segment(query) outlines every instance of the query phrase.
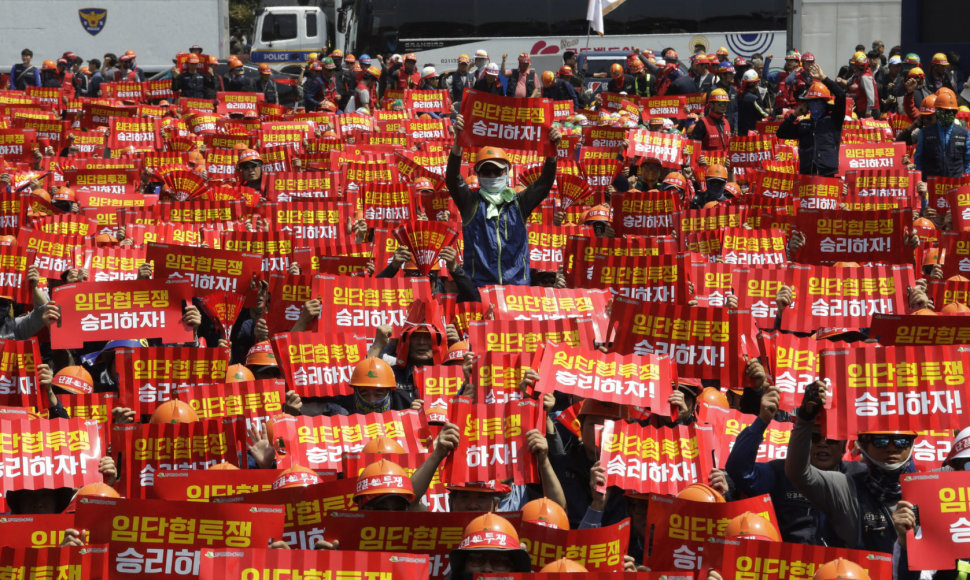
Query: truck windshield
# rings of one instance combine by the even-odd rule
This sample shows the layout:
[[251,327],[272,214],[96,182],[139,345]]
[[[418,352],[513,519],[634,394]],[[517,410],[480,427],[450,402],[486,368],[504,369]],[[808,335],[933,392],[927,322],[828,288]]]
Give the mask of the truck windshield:
[[268,42],[293,39],[297,38],[297,15],[293,13],[269,13],[264,17],[261,35],[261,41]]

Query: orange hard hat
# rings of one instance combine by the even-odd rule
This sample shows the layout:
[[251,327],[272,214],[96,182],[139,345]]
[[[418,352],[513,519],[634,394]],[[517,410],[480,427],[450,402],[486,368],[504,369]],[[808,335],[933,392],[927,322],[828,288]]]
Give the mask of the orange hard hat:
[[237,470],[241,469],[237,466],[225,461],[218,463],[214,464],[208,467],[207,470]]
[[717,406],[728,410],[730,407],[725,394],[717,388],[713,387],[706,387],[701,392],[698,398],[698,402],[703,402],[709,405]]
[[938,90],[936,94],[937,98],[936,97],[935,107],[937,110],[941,109],[957,111],[959,107],[959,103],[955,94],[951,89],[945,87]]
[[43,188],[37,188],[32,191],[32,195],[39,197],[49,203],[53,203],[51,197],[47,190]]
[[938,265],[940,262],[940,252],[938,248],[932,248],[924,254],[922,264],[924,267],[927,266]]
[[269,340],[256,343],[248,352],[245,363],[246,366],[270,366],[277,367],[278,363]]
[[568,516],[563,508],[557,503],[547,498],[540,498],[528,502],[522,508],[522,522],[528,522],[555,529],[570,530]]
[[409,503],[414,500],[415,496],[410,478],[401,466],[388,460],[382,459],[365,467],[357,479],[354,501],[363,506],[377,496],[392,495],[399,495],[405,497]]
[[0,247],[12,247],[17,245],[17,237],[10,235],[2,235],[0,238]]
[[469,188],[475,188],[479,187],[478,176],[476,175],[471,175],[464,179],[466,184]]
[[950,277],[946,279],[946,281],[959,282],[970,282],[970,278],[968,278],[964,276],[958,274]]
[[235,56],[231,56],[227,59],[227,63],[229,70],[232,70],[243,66],[241,61]]
[[351,387],[364,388],[397,388],[397,382],[394,374],[389,364],[379,357],[368,357],[358,363],[354,368],[350,381]]
[[475,518],[465,526],[463,533],[463,538],[459,545],[457,550],[520,550],[521,546],[516,529],[508,520],[501,516],[493,513],[487,513]]
[[736,182],[726,182],[724,188],[724,194],[726,197],[733,198],[741,197],[742,193],[741,186]]
[[837,558],[818,567],[813,577],[813,580],[833,580],[837,579],[858,580],[870,580],[870,576],[864,568],[858,564],[842,558]]
[[94,482],[81,487],[76,493],[76,497],[95,497],[116,498],[120,498],[121,496],[114,488],[102,482]]
[[381,70],[378,66],[374,65],[369,65],[365,70],[366,75],[368,75],[376,79],[379,79],[381,75]]
[[361,451],[363,453],[401,454],[407,454],[406,450],[395,440],[389,437],[383,436],[379,436],[369,440],[364,446]]
[[271,69],[269,65],[265,63],[261,63],[258,67],[258,72],[261,74],[271,74]]
[[543,87],[551,87],[555,81],[555,72],[547,70],[543,72],[541,76],[541,80]]
[[940,311],[944,314],[952,314],[965,313],[970,312],[970,307],[962,303],[956,302],[952,302],[945,305]]
[[200,59],[198,55],[193,53],[186,58],[186,63],[189,64],[200,64]]
[[687,500],[708,503],[725,503],[725,500],[721,493],[720,493],[712,487],[703,483],[695,483],[686,487],[677,494],[676,498]]
[[832,265],[835,267],[860,267],[860,264],[857,262],[850,262],[847,261],[843,262],[836,262]]
[[43,61],[41,70],[56,70],[57,68],[56,62],[53,60],[48,59]]
[[746,511],[730,520],[727,525],[725,533],[725,538],[736,539],[752,539],[765,540],[781,542],[780,534],[775,526],[769,521],[763,517],[753,512]]
[[151,424],[161,424],[190,423],[199,421],[199,417],[189,404],[178,400],[170,400],[159,405],[152,414],[150,421]]
[[722,165],[716,163],[709,165],[705,168],[705,173],[706,179],[720,179],[727,181],[728,176],[726,168]]
[[630,61],[628,66],[631,73],[637,74],[643,70],[644,66],[642,62],[638,57],[634,60]]
[[309,468],[301,465],[294,465],[282,472],[272,485],[272,489],[278,489],[298,487],[305,487],[321,483],[322,480],[316,472]]
[[76,201],[76,195],[73,189],[69,187],[64,186],[58,188],[56,193],[52,197],[52,201],[65,201],[72,202]]
[[675,171],[667,174],[661,184],[669,186],[682,190],[680,191],[686,191],[688,187],[688,183],[684,175],[680,172]]
[[71,394],[88,394],[93,392],[94,385],[93,380],[89,372],[81,366],[77,365],[73,365],[62,368],[53,378],[52,386],[60,388]]
[[100,245],[107,244],[114,244],[118,243],[118,239],[114,235],[110,234],[103,233],[101,234],[96,234],[94,240],[95,238],[95,243]]
[[208,61],[210,65],[218,65],[219,61],[218,57],[214,55],[210,55]]
[[913,315],[932,316],[936,316],[937,314],[933,309],[929,308],[922,308],[912,312]]
[[254,375],[244,364],[235,364],[228,367],[226,373],[226,383],[243,382],[256,380]]
[[618,63],[614,63],[610,69],[610,76],[615,79],[623,76],[624,74],[623,66]]
[[717,207],[719,205],[719,201],[715,201],[711,200],[713,201],[709,201],[704,204],[703,209],[709,209]]
[[543,567],[539,572],[542,573],[583,573],[588,572],[587,568],[575,561],[567,558],[561,558],[561,559],[551,562]]
[[921,102],[919,111],[920,115],[930,115],[935,114],[936,110],[936,104],[937,96],[934,94],[930,94],[923,98],[922,102]]
[[240,152],[236,166],[241,165],[247,162],[255,161],[262,164],[262,159],[260,155],[257,151],[250,149],[246,149]]
[[935,229],[936,227],[933,221],[923,217],[921,217],[914,220],[913,225],[915,227],[919,227],[930,228]]
[[444,362],[443,364],[459,364],[463,363],[465,354],[471,349],[468,341],[460,341],[450,346]]
[[511,165],[504,150],[500,148],[492,146],[485,146],[480,149],[477,154],[474,169],[477,173],[484,163],[489,162],[504,168],[508,169]]
[[418,191],[434,190],[434,186],[432,182],[429,178],[425,177],[419,177],[414,181],[415,189]]
[[813,81],[809,87],[801,97],[801,100],[823,100],[827,101],[832,98],[832,94],[826,85],[820,81]]
[[607,222],[611,221],[611,211],[609,206],[603,204],[599,204],[592,207],[584,213],[582,220],[584,224],[590,224],[596,222]]

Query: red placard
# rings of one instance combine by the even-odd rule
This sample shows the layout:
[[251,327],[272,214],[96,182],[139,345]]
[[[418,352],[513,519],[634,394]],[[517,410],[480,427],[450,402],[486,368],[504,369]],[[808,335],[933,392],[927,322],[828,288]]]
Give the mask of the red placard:
[[819,343],[814,337],[800,337],[790,333],[763,333],[759,335],[763,356],[762,361],[781,393],[780,408],[795,408],[800,404],[804,388],[819,378],[819,370],[818,349],[823,346],[828,346],[826,342]]
[[720,540],[720,546],[722,555],[721,566],[717,569],[726,578],[737,578],[754,577],[768,579],[778,579],[811,578],[822,565],[838,558],[843,558],[859,565],[868,572],[868,577],[873,579],[892,578],[894,569],[892,555],[883,553],[803,544],[796,544],[758,540]]
[[363,218],[367,223],[369,227],[382,227],[386,224],[411,220],[414,214],[413,193],[413,187],[407,183],[402,182],[392,183],[376,183],[368,182],[363,184],[358,199],[358,210],[363,212]]
[[131,119],[112,117],[109,123],[109,136],[107,145],[112,149],[123,149],[129,147],[158,149],[161,145],[162,141],[157,121],[153,119]]
[[643,111],[643,118],[659,118],[682,119],[687,118],[686,103],[687,96],[670,96],[648,97],[639,99],[639,104]]
[[839,169],[842,174],[855,169],[885,169],[902,168],[902,158],[906,152],[906,144],[901,142],[892,143],[842,144],[840,150]]
[[229,420],[207,420],[188,423],[158,424],[135,424],[113,425],[111,436],[111,449],[116,458],[120,454],[119,472],[121,476],[115,486],[124,498],[144,498],[151,494],[156,472],[163,469],[172,470],[206,469],[216,464],[226,462],[239,466],[238,441],[246,438],[238,436],[245,432],[245,421]]
[[301,465],[314,469],[341,469],[341,454],[360,452],[367,440],[383,436],[395,440],[407,451],[426,454],[430,436],[421,413],[409,410],[330,417],[324,416],[307,417],[277,416],[272,420],[274,432],[278,467],[284,469],[292,465]]
[[177,387],[220,382],[225,381],[230,352],[226,348],[171,347],[148,347],[115,349],[116,369],[118,375],[119,405],[133,409],[140,414],[151,414],[160,403],[176,398],[172,395]]
[[282,533],[285,510],[279,506],[261,506],[132,499],[83,498],[78,506],[77,527],[89,530],[92,543],[110,543],[111,578],[149,578],[168,579],[174,576],[197,577],[200,565],[200,553],[210,548],[233,548],[265,547]]
[[912,266],[895,266],[877,265],[856,268],[794,265],[792,269],[793,279],[791,283],[796,301],[792,304],[793,314],[783,323],[798,326],[797,330],[835,327],[864,328],[874,314],[894,314],[906,311],[908,307],[907,288],[915,285],[915,277]]
[[628,550],[630,538],[630,519],[626,519],[609,526],[573,530],[556,528],[524,521],[519,528],[520,541],[529,553],[534,571],[539,571],[546,565],[562,558],[567,558],[582,565],[591,572],[622,572],[624,557]]
[[4,538],[5,547],[22,548],[46,548],[59,546],[64,537],[65,530],[74,527],[75,514],[71,513],[61,513],[57,514],[30,514],[8,515],[0,517],[0,533]]
[[20,129],[0,128],[0,158],[12,163],[21,162],[29,162],[32,158],[36,140],[35,131],[31,129]]
[[[615,158],[615,154],[611,154],[608,158],[599,159],[593,158],[588,158],[580,159],[579,163],[579,167],[585,180],[595,193],[601,194],[607,191],[622,169],[622,163]],[[588,151],[588,148],[583,150]]]
[[274,202],[288,202],[297,199],[315,199],[339,197],[338,192],[337,175],[329,172],[314,171],[305,173],[299,172],[290,172],[278,173],[265,177],[268,181],[267,199]]
[[600,290],[544,288],[524,286],[488,286],[480,289],[484,305],[494,307],[493,315],[496,320],[508,319],[521,320],[526,318],[540,320],[567,318],[590,318],[605,313],[609,297],[608,292]]
[[36,251],[30,250],[24,251],[15,246],[0,247],[0,297],[8,298],[19,304],[32,304],[32,291],[26,281],[26,273],[28,268],[34,261]]
[[146,248],[130,246],[100,246],[93,248],[86,248],[81,252],[75,254],[76,266],[87,270],[92,280],[96,282],[102,282],[124,280],[137,280],[139,267],[146,262]]
[[870,337],[876,338],[880,344],[887,346],[959,345],[970,345],[970,317],[957,315],[924,316],[920,315],[882,315],[878,314],[873,316],[870,329]]
[[964,379],[964,374],[970,367],[970,353],[956,346],[914,347],[856,348],[820,351],[821,377],[830,382],[832,393],[824,415],[825,433],[828,438],[846,440],[860,432],[906,430],[941,430],[962,428],[966,401],[970,401],[970,387]]
[[552,101],[548,99],[539,99],[506,97],[469,89],[464,94],[461,104],[461,110],[465,123],[465,130],[461,132],[460,140],[463,147],[476,149],[488,145],[511,149],[526,149],[547,157],[555,154],[555,150],[548,137],[553,119]]
[[279,232],[291,236],[296,240],[335,240],[348,238],[347,229],[348,220],[351,216],[351,204],[329,201],[297,201],[285,203],[273,203],[265,204],[263,214],[267,219],[269,231]]
[[[738,435],[754,421],[755,416],[750,414],[744,414],[735,409],[725,409],[715,406],[707,406],[704,420],[713,426],[715,440],[718,447],[718,457],[727,458],[734,446]],[[757,458],[758,463],[787,458],[787,448],[794,423],[788,422],[772,421],[764,432],[763,439],[758,449]],[[792,408],[791,405],[783,408]]]
[[356,337],[351,334],[296,332],[272,334],[271,342],[283,378],[285,378],[289,388],[297,391],[303,396],[312,397],[345,395],[352,394],[353,390],[348,384],[355,365],[366,357],[370,338]]
[[623,143],[626,139],[627,129],[620,127],[614,127],[589,125],[582,128],[584,146],[613,149],[615,153],[620,153],[622,149]]
[[[443,580],[449,576],[449,552],[461,543],[464,526],[478,514],[458,512],[444,513],[422,512],[331,512],[323,520],[327,541],[339,540],[341,550],[361,550],[371,552],[391,551],[431,555],[432,566],[428,578],[435,580]],[[521,519],[519,514],[510,513],[502,515],[514,526],[519,527]],[[426,535],[415,533],[416,529],[426,531]]]
[[200,502],[208,502],[216,499],[245,494],[251,494],[272,489],[272,483],[281,475],[279,470],[265,469],[231,470],[227,469],[208,469],[204,470],[159,470],[155,475],[154,484],[151,490],[152,499]]
[[528,226],[530,253],[530,267],[538,271],[551,272],[557,271],[563,263],[563,251],[567,241],[568,233],[566,229],[560,226],[548,225],[533,225]]
[[736,265],[780,265],[787,262],[785,236],[780,230],[757,229],[730,227],[724,229],[696,234],[689,237],[687,246],[690,251],[709,255],[719,258],[721,263]]
[[511,401],[503,405],[481,403],[473,404],[469,398],[461,397],[449,404],[448,415],[449,421],[458,425],[462,433],[458,446],[445,460],[442,466],[441,477],[446,484],[463,485],[472,482],[498,481],[513,480],[516,485],[539,482],[538,468],[528,449],[526,433],[535,428],[544,435],[546,426],[542,404],[532,400]]
[[683,157],[684,137],[677,133],[660,133],[639,129],[628,132],[629,145],[625,153],[627,157],[635,157],[658,160],[664,167],[679,169],[684,162]]
[[669,408],[667,401],[675,378],[673,364],[669,358],[652,355],[622,355],[583,348],[572,348],[550,345],[544,349],[538,371],[539,375],[545,379],[536,383],[535,390],[539,392],[559,392],[602,401],[650,408],[655,414],[666,415]]
[[773,135],[752,135],[750,136],[736,136],[732,138],[729,147],[728,158],[732,167],[747,167],[758,168],[762,166],[765,161],[772,159],[773,151],[777,141]]
[[619,235],[667,235],[678,226],[676,213],[680,208],[680,203],[676,195],[669,192],[651,191],[647,192],[636,192],[614,193],[612,200],[612,206],[615,212],[613,223],[614,228]]
[[[647,545],[644,550],[645,556],[644,564],[653,568],[670,569],[700,569],[706,566],[718,567],[719,563],[716,554],[709,554],[705,544],[709,538],[724,536],[728,522],[733,518],[746,512],[758,514],[772,522],[777,528],[778,524],[770,497],[765,495],[723,503],[711,504],[690,501],[653,493],[649,498],[646,529],[653,532],[652,537],[645,538]],[[696,560],[691,557],[692,552],[697,556]]]
[[564,259],[567,281],[572,286],[583,286],[582,280],[588,280],[596,256],[655,256],[665,253],[672,253],[676,251],[675,241],[671,238],[659,237],[593,238],[571,235],[567,241]]
[[561,345],[576,346],[593,346],[592,321],[588,319],[567,318],[567,319],[533,320],[489,320],[470,322],[468,326],[469,341],[472,349],[478,352],[502,352],[511,353],[534,352],[548,341]]
[[445,119],[409,119],[404,121],[405,132],[414,140],[421,142],[443,140],[447,140],[450,136],[448,129],[448,124]]
[[951,569],[955,567],[955,561],[970,556],[967,546],[967,540],[970,536],[970,523],[966,515],[970,507],[970,474],[962,471],[908,474],[901,478],[903,499],[918,507],[918,528],[908,531],[906,540],[909,570]]
[[191,290],[187,281],[134,280],[134,281],[90,282],[60,286],[53,291],[53,299],[61,308],[61,320],[50,328],[53,348],[81,348],[86,341],[98,341],[153,338],[159,338],[166,343],[190,342],[194,331],[182,323],[182,300],[189,299]]
[[429,577],[429,556],[403,553],[351,551],[346,549],[334,550],[281,550],[260,548],[235,551],[203,550],[200,569],[200,580],[250,580],[254,578],[350,578],[354,577],[377,578],[384,580],[409,580]]
[[8,340],[0,340],[0,405],[42,409],[48,407],[48,400],[45,389],[39,388],[39,384],[37,368],[42,362],[38,337],[32,337],[26,341]]
[[944,213],[950,208],[947,200],[949,191],[970,185],[970,176],[952,178],[937,176],[926,176],[925,180],[927,185],[928,206],[935,209],[938,213]]
[[416,115],[422,113],[434,112],[446,114],[451,114],[451,96],[448,90],[443,89],[439,90],[405,90],[403,97],[405,108],[409,110]]
[[39,548],[6,546],[0,549],[0,566],[10,578],[27,579],[56,578],[64,578],[90,580],[110,579],[109,566],[109,550],[107,546],[95,545],[81,547],[49,547]]
[[317,276],[313,282],[312,293],[324,303],[318,327],[331,332],[343,329],[353,330],[375,327],[388,324],[398,327],[404,324],[409,304],[417,299],[431,300],[430,281],[425,277],[368,278],[345,276]]
[[424,407],[427,411],[430,420],[441,422],[447,419],[447,411],[451,400],[458,396],[464,383],[464,372],[460,364],[452,364],[450,365],[434,365],[415,367],[413,371],[414,384],[418,394],[418,398],[424,401]]
[[260,103],[264,102],[265,96],[263,92],[218,92],[216,96],[217,100],[216,112],[223,115],[238,114],[243,114],[249,111],[258,112]]
[[3,492],[24,489],[54,489],[64,487],[77,488],[87,484],[101,481],[102,477],[98,470],[98,463],[104,451],[97,422],[93,420],[77,419],[56,419],[52,420],[0,417],[0,463],[3,467],[0,473],[0,488]]
[[606,469],[606,487],[615,486],[638,493],[657,493],[674,495],[692,483],[705,480],[715,464],[716,448],[714,444],[712,427],[705,425],[680,426],[671,428],[644,427],[635,423],[607,420],[603,426],[599,460]]
[[719,379],[725,384],[738,384],[742,378],[747,356],[757,356],[753,321],[748,311],[709,307],[694,307],[657,303],[648,303],[618,296],[614,301],[609,326],[615,333],[613,349],[620,353],[668,355],[677,361],[677,376],[701,379]]
[[285,382],[281,379],[261,379],[263,380],[242,381],[199,386],[178,386],[175,390],[178,399],[189,404],[196,412],[200,419],[218,419],[230,416],[247,416],[247,427],[257,426],[282,411],[285,400]]
[[807,211],[803,209],[796,215],[794,228],[803,233],[806,239],[805,245],[796,255],[797,262],[813,264],[828,264],[840,261],[877,262],[892,264],[913,263],[912,249],[905,246],[904,237],[913,214],[906,210],[860,211],[837,210],[819,211],[815,210]]
[[200,290],[246,293],[250,290],[251,282],[260,270],[262,262],[261,256],[254,254],[245,254],[232,251],[197,247],[175,246],[164,244],[149,244],[145,257],[154,264],[153,276],[155,280],[189,279],[193,289]]

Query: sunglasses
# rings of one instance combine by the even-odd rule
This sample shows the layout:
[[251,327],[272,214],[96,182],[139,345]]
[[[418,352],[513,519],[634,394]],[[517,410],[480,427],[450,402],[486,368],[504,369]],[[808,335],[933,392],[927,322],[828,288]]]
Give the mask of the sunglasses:
[[505,174],[507,170],[498,167],[493,164],[485,164],[479,168],[478,172],[481,177],[491,178],[495,177],[499,177]]
[[881,449],[888,447],[891,443],[896,447],[900,449],[906,449],[912,446],[913,442],[913,438],[902,436],[871,436],[868,441],[875,447]]
[[828,445],[842,444],[842,440],[823,438],[820,433],[812,433],[812,444],[818,444],[824,441]]
[[240,164],[240,169],[245,170],[255,169],[259,167],[259,164],[255,163],[245,163],[241,165]]

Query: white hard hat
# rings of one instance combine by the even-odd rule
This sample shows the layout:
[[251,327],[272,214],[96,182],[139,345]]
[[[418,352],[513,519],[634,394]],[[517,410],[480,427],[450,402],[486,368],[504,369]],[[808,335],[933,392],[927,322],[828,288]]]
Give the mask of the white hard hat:
[[757,72],[752,69],[748,69],[744,74],[741,81],[748,82],[755,82],[759,81],[759,77]]
[[484,49],[478,49],[475,54],[475,58],[483,58],[487,59],[488,58],[488,54],[486,50]]
[[422,78],[425,78],[437,76],[436,70],[434,66],[427,66],[422,69]]
[[485,73],[490,74],[499,75],[499,67],[497,63],[491,62],[485,67]]
[[889,58],[888,64],[891,65],[900,65],[902,64],[902,60],[900,56],[898,55],[894,55]]
[[955,459],[961,459],[970,458],[970,426],[960,431],[954,441],[950,451],[942,464],[952,466],[951,461]]
[[394,62],[398,63],[402,62],[403,57],[399,54],[393,54],[391,57],[391,61]]
[[666,60],[662,58],[656,58],[655,61],[656,66],[660,67],[664,67],[666,64]]

